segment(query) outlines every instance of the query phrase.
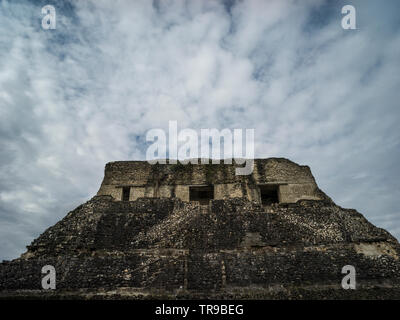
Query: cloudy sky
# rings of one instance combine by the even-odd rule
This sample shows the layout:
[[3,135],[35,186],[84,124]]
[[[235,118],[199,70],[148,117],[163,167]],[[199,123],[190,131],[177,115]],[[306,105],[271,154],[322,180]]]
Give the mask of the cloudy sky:
[[[146,132],[153,128],[168,128],[168,120],[177,120],[179,128],[255,128],[255,153],[257,157],[286,157],[298,163],[309,165],[320,187],[340,206],[357,209],[373,223],[400,238],[400,171],[399,167],[400,145],[399,115],[400,81],[400,1],[330,1],[319,0],[299,1],[169,1],[112,1],[106,0],[42,1],[0,0],[0,260],[17,258],[32,240],[78,205],[93,197],[100,186],[106,161],[144,159],[148,145],[145,140]],[[357,30],[344,30],[341,26],[341,7],[350,3],[356,7]],[[42,30],[41,7],[51,3],[56,9],[56,30]]]

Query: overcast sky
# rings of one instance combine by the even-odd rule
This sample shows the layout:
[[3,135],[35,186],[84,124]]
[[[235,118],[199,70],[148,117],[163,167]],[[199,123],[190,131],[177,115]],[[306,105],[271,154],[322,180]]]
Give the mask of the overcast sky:
[[[400,1],[325,1],[321,0],[299,1],[101,1],[36,1],[0,0],[0,260],[17,258],[31,241],[77,206],[95,195],[101,183],[105,163],[117,160],[144,160],[147,146],[145,139],[147,129],[168,127],[168,120],[177,120],[179,128],[255,128],[255,157],[286,157],[300,164],[309,165],[320,187],[340,206],[357,209],[373,223],[400,238],[399,100],[400,96]],[[341,7],[346,4],[355,5],[357,17],[357,30],[344,30],[341,26]],[[56,9],[56,30],[42,30],[41,7],[51,3]]]

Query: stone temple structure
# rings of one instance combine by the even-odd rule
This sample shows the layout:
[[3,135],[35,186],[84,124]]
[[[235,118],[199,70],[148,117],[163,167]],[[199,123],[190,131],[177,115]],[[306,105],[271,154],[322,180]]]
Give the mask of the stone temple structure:
[[[253,174],[246,176],[235,176],[235,164],[151,164],[139,161],[113,162],[106,165],[104,178],[97,195],[71,212],[31,243],[19,259],[0,263],[0,298],[21,297],[94,299],[98,298],[125,299],[169,298],[176,299],[198,298],[225,299],[400,299],[400,246],[397,240],[386,231],[374,226],[355,210],[341,208],[319,189],[309,167],[299,165],[283,158],[255,159]],[[42,266],[53,265],[56,271],[56,290],[42,290]],[[342,267],[352,265],[356,271],[356,289],[342,288]]]
[[105,176],[97,196],[106,195],[112,196],[116,201],[134,201],[140,198],[177,198],[185,202],[198,201],[202,204],[209,204],[211,200],[219,200],[239,198],[260,203],[295,203],[299,200],[322,200],[324,195],[318,188],[309,168],[305,166],[301,166],[284,159],[267,160],[258,159],[255,163],[252,175],[246,176],[235,175],[235,165],[215,164],[204,165],[162,164],[152,165],[144,161],[124,161],[108,163],[105,169]]

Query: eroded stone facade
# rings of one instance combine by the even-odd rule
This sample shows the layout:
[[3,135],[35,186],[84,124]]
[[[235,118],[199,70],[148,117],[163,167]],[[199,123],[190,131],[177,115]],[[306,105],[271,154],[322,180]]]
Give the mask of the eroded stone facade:
[[[17,298],[139,299],[150,298],[188,299],[192,298],[229,299],[400,299],[400,245],[396,239],[383,229],[374,226],[355,210],[339,207],[318,188],[309,168],[284,159],[256,160],[253,176],[234,176],[234,165],[160,165],[152,166],[145,162],[115,162],[107,164],[104,179],[98,195],[70,212],[60,221],[48,229],[28,246],[28,250],[17,259],[0,263],[0,299]],[[41,268],[47,265],[54,266],[57,274],[57,290],[42,290],[41,283],[42,276]],[[355,267],[357,276],[357,290],[344,290],[341,285],[343,277],[342,268],[348,265]],[[201,195],[209,196],[211,191],[214,199],[206,201],[207,205],[192,198]],[[266,193],[276,203],[262,203]],[[131,191],[124,194],[123,189]]]
[[323,200],[324,194],[319,190],[309,166],[302,166],[283,158],[255,159],[253,174],[246,176],[235,175],[235,164],[191,164],[158,164],[152,165],[145,161],[125,161],[111,162],[106,165],[104,179],[97,195],[111,195],[116,201],[123,200],[123,190],[129,190],[129,200],[133,201],[143,197],[158,198],[178,198],[184,201],[190,201],[190,188],[198,186],[213,186],[213,199],[243,198],[262,203],[262,190],[264,186],[270,186],[276,188],[278,203],[294,203],[300,200]]

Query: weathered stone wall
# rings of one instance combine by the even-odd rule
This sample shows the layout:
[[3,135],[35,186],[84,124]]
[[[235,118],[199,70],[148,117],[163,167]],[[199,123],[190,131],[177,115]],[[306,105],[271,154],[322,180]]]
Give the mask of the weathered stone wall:
[[318,194],[318,186],[314,183],[301,183],[297,184],[288,184],[280,185],[279,189],[280,195],[280,202],[285,203],[294,203],[299,200],[319,200],[322,198]]
[[[364,299],[391,298],[400,299],[400,244],[388,232],[372,225],[357,211],[339,207],[317,187],[309,167],[297,165],[287,159],[256,160],[253,174],[249,176],[235,176],[233,165],[150,165],[145,162],[115,162],[107,164],[104,179],[97,196],[69,213],[60,221],[35,239],[20,258],[0,264],[0,298],[25,295],[38,298],[50,296],[64,298],[74,295],[79,298],[95,297],[127,289],[128,298],[147,296],[178,298],[291,298],[331,299],[360,298]],[[205,205],[189,200],[189,187],[193,185],[214,185],[214,199]],[[41,292],[41,268],[46,265],[55,266],[57,276],[57,290],[53,293]],[[279,185],[279,202],[265,206],[260,203],[260,185]],[[343,290],[340,285],[343,277],[341,270],[344,265],[354,265],[357,276],[357,290]],[[120,201],[123,187],[131,187],[129,201]]]
[[[354,210],[342,209],[330,201],[301,201],[295,204],[273,206],[267,209],[256,202],[250,202],[244,199],[213,200],[206,210],[195,202],[183,202],[178,199],[164,199],[142,198],[132,202],[115,202],[108,196],[96,197],[72,211],[61,221],[47,230],[28,247],[28,251],[20,259],[0,264],[0,293],[6,295],[8,290],[40,290],[42,266],[49,264],[54,266],[57,272],[57,292],[80,290],[116,290],[120,288],[131,288],[147,294],[153,290],[165,290],[172,298],[180,294],[192,297],[198,292],[205,292],[207,298],[218,293],[223,299],[238,294],[250,298],[264,297],[297,298],[306,291],[309,298],[346,297],[349,293],[340,288],[342,267],[349,264],[356,266],[358,291],[362,298],[399,297],[400,279],[400,247],[397,241],[387,232],[372,225],[360,214]],[[389,290],[389,286],[393,291],[375,291],[370,288],[382,288]],[[323,294],[325,288],[331,288]]]
[[214,185],[214,199],[225,199],[243,197],[253,201],[260,201],[260,195],[257,185],[262,184],[279,184],[280,203],[293,203],[301,199],[307,199],[314,200],[323,199],[324,195],[319,190],[308,166],[300,166],[286,159],[280,158],[271,158],[269,159],[256,159],[253,172],[250,176],[235,176],[235,164],[210,164],[206,165],[200,164],[196,165],[188,164],[161,164],[151,165],[144,161],[130,161],[110,162],[106,166],[104,179],[97,195],[111,195],[116,200],[122,200],[122,186],[131,187],[130,200],[135,200],[141,197],[165,197],[170,198],[175,197],[185,201],[189,201],[189,185]]

